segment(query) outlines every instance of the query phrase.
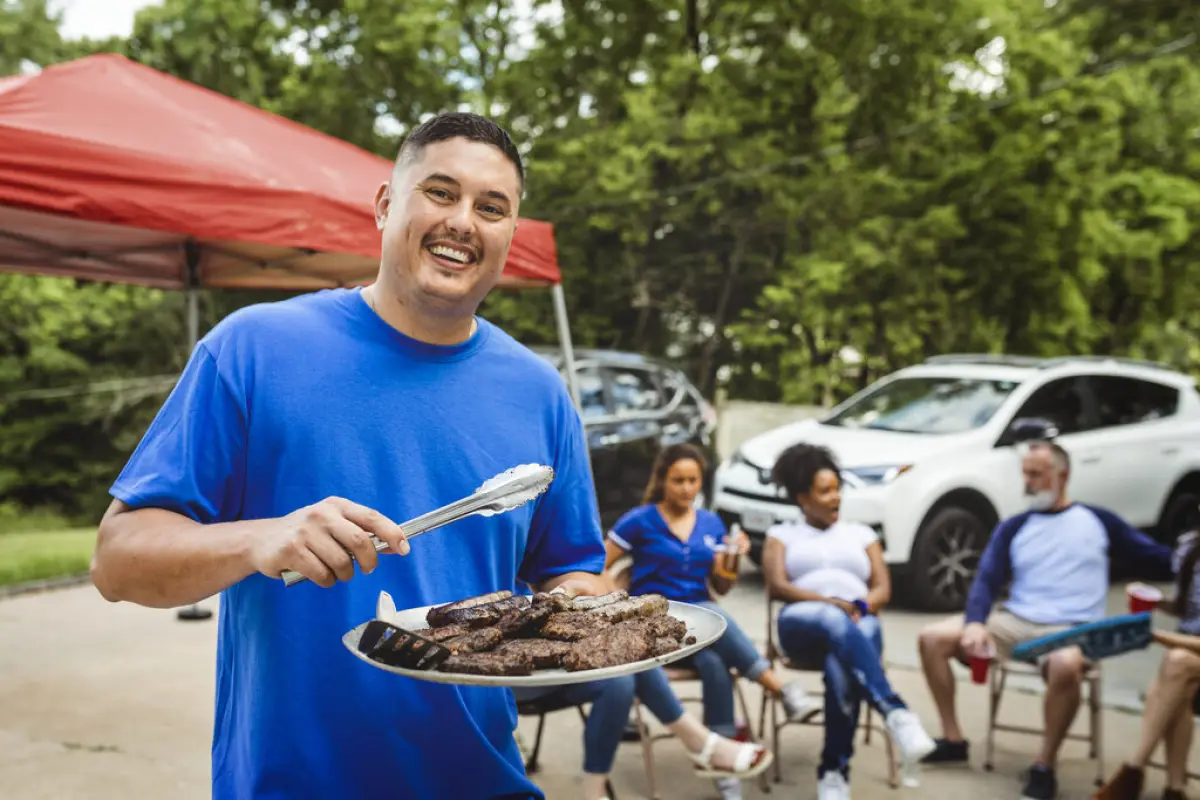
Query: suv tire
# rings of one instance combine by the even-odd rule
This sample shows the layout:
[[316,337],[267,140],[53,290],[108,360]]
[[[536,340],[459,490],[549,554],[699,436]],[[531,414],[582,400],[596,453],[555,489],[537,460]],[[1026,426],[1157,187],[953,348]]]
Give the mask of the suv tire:
[[948,506],[935,511],[924,523],[917,535],[907,576],[909,595],[917,607],[923,610],[947,613],[963,609],[989,535],[988,529],[978,516],[960,507]]
[[1158,528],[1158,538],[1165,544],[1174,546],[1180,535],[1195,529],[1200,520],[1200,479],[1190,475],[1181,486],[1175,489],[1165,506]]

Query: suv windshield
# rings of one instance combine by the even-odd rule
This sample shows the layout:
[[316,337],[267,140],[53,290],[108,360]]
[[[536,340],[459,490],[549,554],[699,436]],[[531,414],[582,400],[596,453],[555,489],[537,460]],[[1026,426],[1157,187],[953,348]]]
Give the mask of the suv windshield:
[[1008,381],[947,377],[911,377],[890,381],[869,392],[831,417],[822,420],[822,424],[853,428],[860,428],[922,434],[946,434],[962,432],[984,425],[1019,383]]

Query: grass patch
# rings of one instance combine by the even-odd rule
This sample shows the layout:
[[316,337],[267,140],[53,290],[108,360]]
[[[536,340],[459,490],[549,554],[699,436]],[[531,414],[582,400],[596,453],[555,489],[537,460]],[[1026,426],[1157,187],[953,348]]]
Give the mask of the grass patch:
[[90,558],[95,545],[96,533],[94,528],[35,531],[0,533],[0,586],[76,575],[88,572]]

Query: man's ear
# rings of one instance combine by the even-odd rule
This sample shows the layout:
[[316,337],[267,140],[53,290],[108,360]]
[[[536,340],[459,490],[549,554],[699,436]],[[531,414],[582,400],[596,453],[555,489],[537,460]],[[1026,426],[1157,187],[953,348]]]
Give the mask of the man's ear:
[[390,182],[383,182],[377,191],[374,207],[375,211],[375,219],[378,230],[382,231],[385,225],[390,207]]

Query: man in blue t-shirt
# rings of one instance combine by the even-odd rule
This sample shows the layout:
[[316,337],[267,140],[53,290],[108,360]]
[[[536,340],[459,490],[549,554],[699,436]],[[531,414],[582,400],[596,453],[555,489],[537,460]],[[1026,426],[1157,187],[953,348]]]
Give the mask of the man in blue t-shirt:
[[[969,748],[956,718],[950,660],[992,655],[1005,661],[1016,645],[1103,618],[1109,582],[1109,561],[1114,557],[1157,573],[1169,573],[1170,551],[1110,511],[1068,500],[1067,489],[1071,462],[1065,449],[1054,442],[1035,442],[1021,461],[1029,510],[1001,522],[993,532],[968,595],[965,615],[929,625],[918,637],[923,669],[942,722],[943,734],[925,764],[966,763]],[[1057,796],[1056,757],[1079,707],[1086,662],[1079,647],[1067,647],[1052,652],[1040,662],[1046,683],[1045,726],[1040,752],[1027,777],[1022,797],[1028,800],[1048,800]],[[1009,595],[998,610],[992,608],[1005,586]]]
[[[514,737],[515,705],[505,689],[443,685],[407,679],[367,665],[343,648],[342,634],[373,616],[378,593],[386,589],[401,608],[442,603],[526,584],[542,591],[562,585],[582,594],[602,593],[605,553],[581,423],[558,372],[474,312],[501,275],[517,221],[524,176],[520,156],[505,130],[480,116],[447,113],[414,129],[401,150],[390,182],[380,187],[375,207],[383,245],[376,283],[362,290],[331,290],[243,309],[223,320],[198,344],[176,386],[111,490],[115,500],[100,526],[91,576],[104,598],[162,608],[180,607],[221,592],[212,768],[213,798],[543,798],[526,776]],[[397,524],[467,495],[495,474],[526,462],[552,466],[556,477],[544,496],[504,515],[469,518],[408,543]],[[287,589],[279,576],[296,570],[311,580]],[[372,533],[389,546],[378,556],[367,538]]]

